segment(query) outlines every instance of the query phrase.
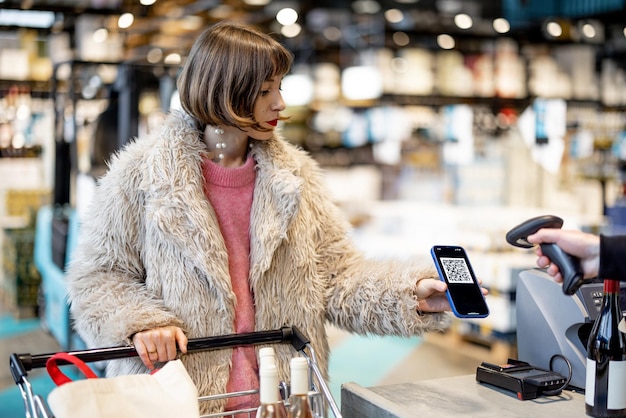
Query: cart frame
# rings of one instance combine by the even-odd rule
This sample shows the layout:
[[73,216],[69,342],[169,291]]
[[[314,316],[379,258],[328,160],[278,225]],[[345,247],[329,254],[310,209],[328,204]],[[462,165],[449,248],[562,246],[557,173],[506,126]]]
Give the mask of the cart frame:
[[[325,417],[326,404],[336,418],[343,418],[318,365],[315,353],[307,337],[296,326],[286,327],[273,330],[188,339],[188,352],[212,350],[248,345],[282,343],[288,343],[305,357],[312,372],[310,376],[310,386],[313,390],[312,399],[318,417]],[[28,379],[28,371],[46,366],[46,362],[56,353],[36,354],[25,353],[21,354],[12,353],[10,357],[10,368],[13,378],[21,393],[27,418],[54,418],[43,397],[34,393],[32,386]],[[137,357],[139,356],[133,346],[119,346],[66,352],[87,363]],[[252,390],[198,397],[200,402],[255,393],[259,390]],[[228,417],[236,414],[247,413],[252,418],[256,412],[256,407],[245,410],[231,411],[201,416],[201,418]],[[288,387],[283,381],[280,388],[284,398],[288,399]],[[69,364],[60,359],[58,365]]]

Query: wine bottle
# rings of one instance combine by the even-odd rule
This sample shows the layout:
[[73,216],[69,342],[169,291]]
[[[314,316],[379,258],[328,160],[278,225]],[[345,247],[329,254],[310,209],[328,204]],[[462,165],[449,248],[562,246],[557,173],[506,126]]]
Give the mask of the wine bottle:
[[[272,365],[277,367],[275,351],[273,347],[262,347],[259,351],[259,370],[260,370],[267,365]],[[277,389],[281,402],[279,406],[283,411],[281,413],[287,416],[287,410],[284,402],[282,402],[283,397],[279,388],[277,384]],[[258,413],[256,418],[260,418],[259,417]]]
[[585,404],[586,414],[593,417],[626,417],[626,336],[617,328],[623,316],[619,301],[620,281],[605,279],[602,307],[594,324],[588,341],[587,354]]
[[276,365],[270,364],[265,364],[259,369],[260,379],[260,406],[257,411],[257,418],[287,418],[286,409],[284,404],[280,398],[278,388],[279,381],[277,368]]
[[313,418],[312,410],[308,399],[309,387],[308,364],[307,360],[303,357],[293,357],[290,363],[291,379],[291,393],[289,400],[288,416],[291,418]]

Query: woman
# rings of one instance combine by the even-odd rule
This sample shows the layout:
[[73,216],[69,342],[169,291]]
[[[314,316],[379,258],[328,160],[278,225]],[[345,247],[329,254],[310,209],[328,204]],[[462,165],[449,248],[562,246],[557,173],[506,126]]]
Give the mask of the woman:
[[[137,139],[114,157],[109,171],[103,178],[82,229],[80,246],[68,272],[69,296],[77,330],[90,346],[108,346],[132,341],[141,359],[114,361],[108,366],[107,376],[146,372],[158,363],[176,358],[176,347],[185,352],[188,338],[271,329],[294,324],[311,339],[321,370],[327,374],[329,350],[325,329],[326,321],[356,333],[407,336],[445,328],[448,308],[444,286],[432,269],[404,263],[366,260],[349,241],[349,227],[326,193],[318,165],[304,152],[282,139],[275,130],[285,106],[280,93],[281,78],[289,71],[292,55],[272,38],[253,29],[222,22],[205,31],[194,44],[177,83],[183,112],[171,112],[158,136]],[[259,387],[255,347],[185,354],[181,358],[202,395]],[[289,345],[275,346],[280,378],[288,381],[289,360],[295,354]],[[258,399],[239,399],[203,406],[203,413],[258,404]]]

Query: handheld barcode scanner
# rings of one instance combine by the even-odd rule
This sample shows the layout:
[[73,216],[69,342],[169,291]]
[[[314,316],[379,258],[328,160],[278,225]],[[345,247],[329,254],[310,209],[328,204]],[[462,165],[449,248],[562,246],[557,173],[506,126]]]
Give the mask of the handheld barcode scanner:
[[[562,289],[564,293],[571,296],[578,290],[583,283],[584,274],[579,259],[568,254],[555,244],[551,243],[539,244],[543,254],[549,258],[551,262],[557,265],[563,278],[563,284]],[[544,215],[538,217],[532,218],[513,228],[506,235],[506,239],[508,243],[514,246],[525,248],[532,248],[533,244],[527,241],[527,237],[532,234],[543,228],[561,228],[564,222],[561,218],[551,215]]]

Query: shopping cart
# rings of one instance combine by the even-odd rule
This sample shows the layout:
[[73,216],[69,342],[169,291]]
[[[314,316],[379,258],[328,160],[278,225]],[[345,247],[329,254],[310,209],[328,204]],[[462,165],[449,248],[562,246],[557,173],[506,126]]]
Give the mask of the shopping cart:
[[[188,352],[220,349],[253,344],[289,343],[306,358],[310,369],[310,384],[311,390],[310,399],[316,418],[325,418],[329,408],[335,418],[341,418],[341,414],[337,406],[318,366],[314,351],[305,335],[294,326],[274,330],[189,339],[188,344]],[[10,355],[10,368],[14,381],[19,388],[23,400],[27,418],[54,418],[43,397],[34,393],[27,372],[34,369],[46,367],[46,362],[56,353],[40,354],[14,354]],[[87,363],[137,357],[137,353],[133,346],[121,346],[67,352],[72,355]],[[199,402],[247,395],[257,393],[259,390],[251,390],[199,397]],[[236,414],[247,414],[251,418],[256,415],[256,408],[204,415],[200,418],[230,417]],[[288,400],[289,388],[287,383],[281,381],[280,388],[283,399]],[[69,364],[58,360],[58,365]]]

